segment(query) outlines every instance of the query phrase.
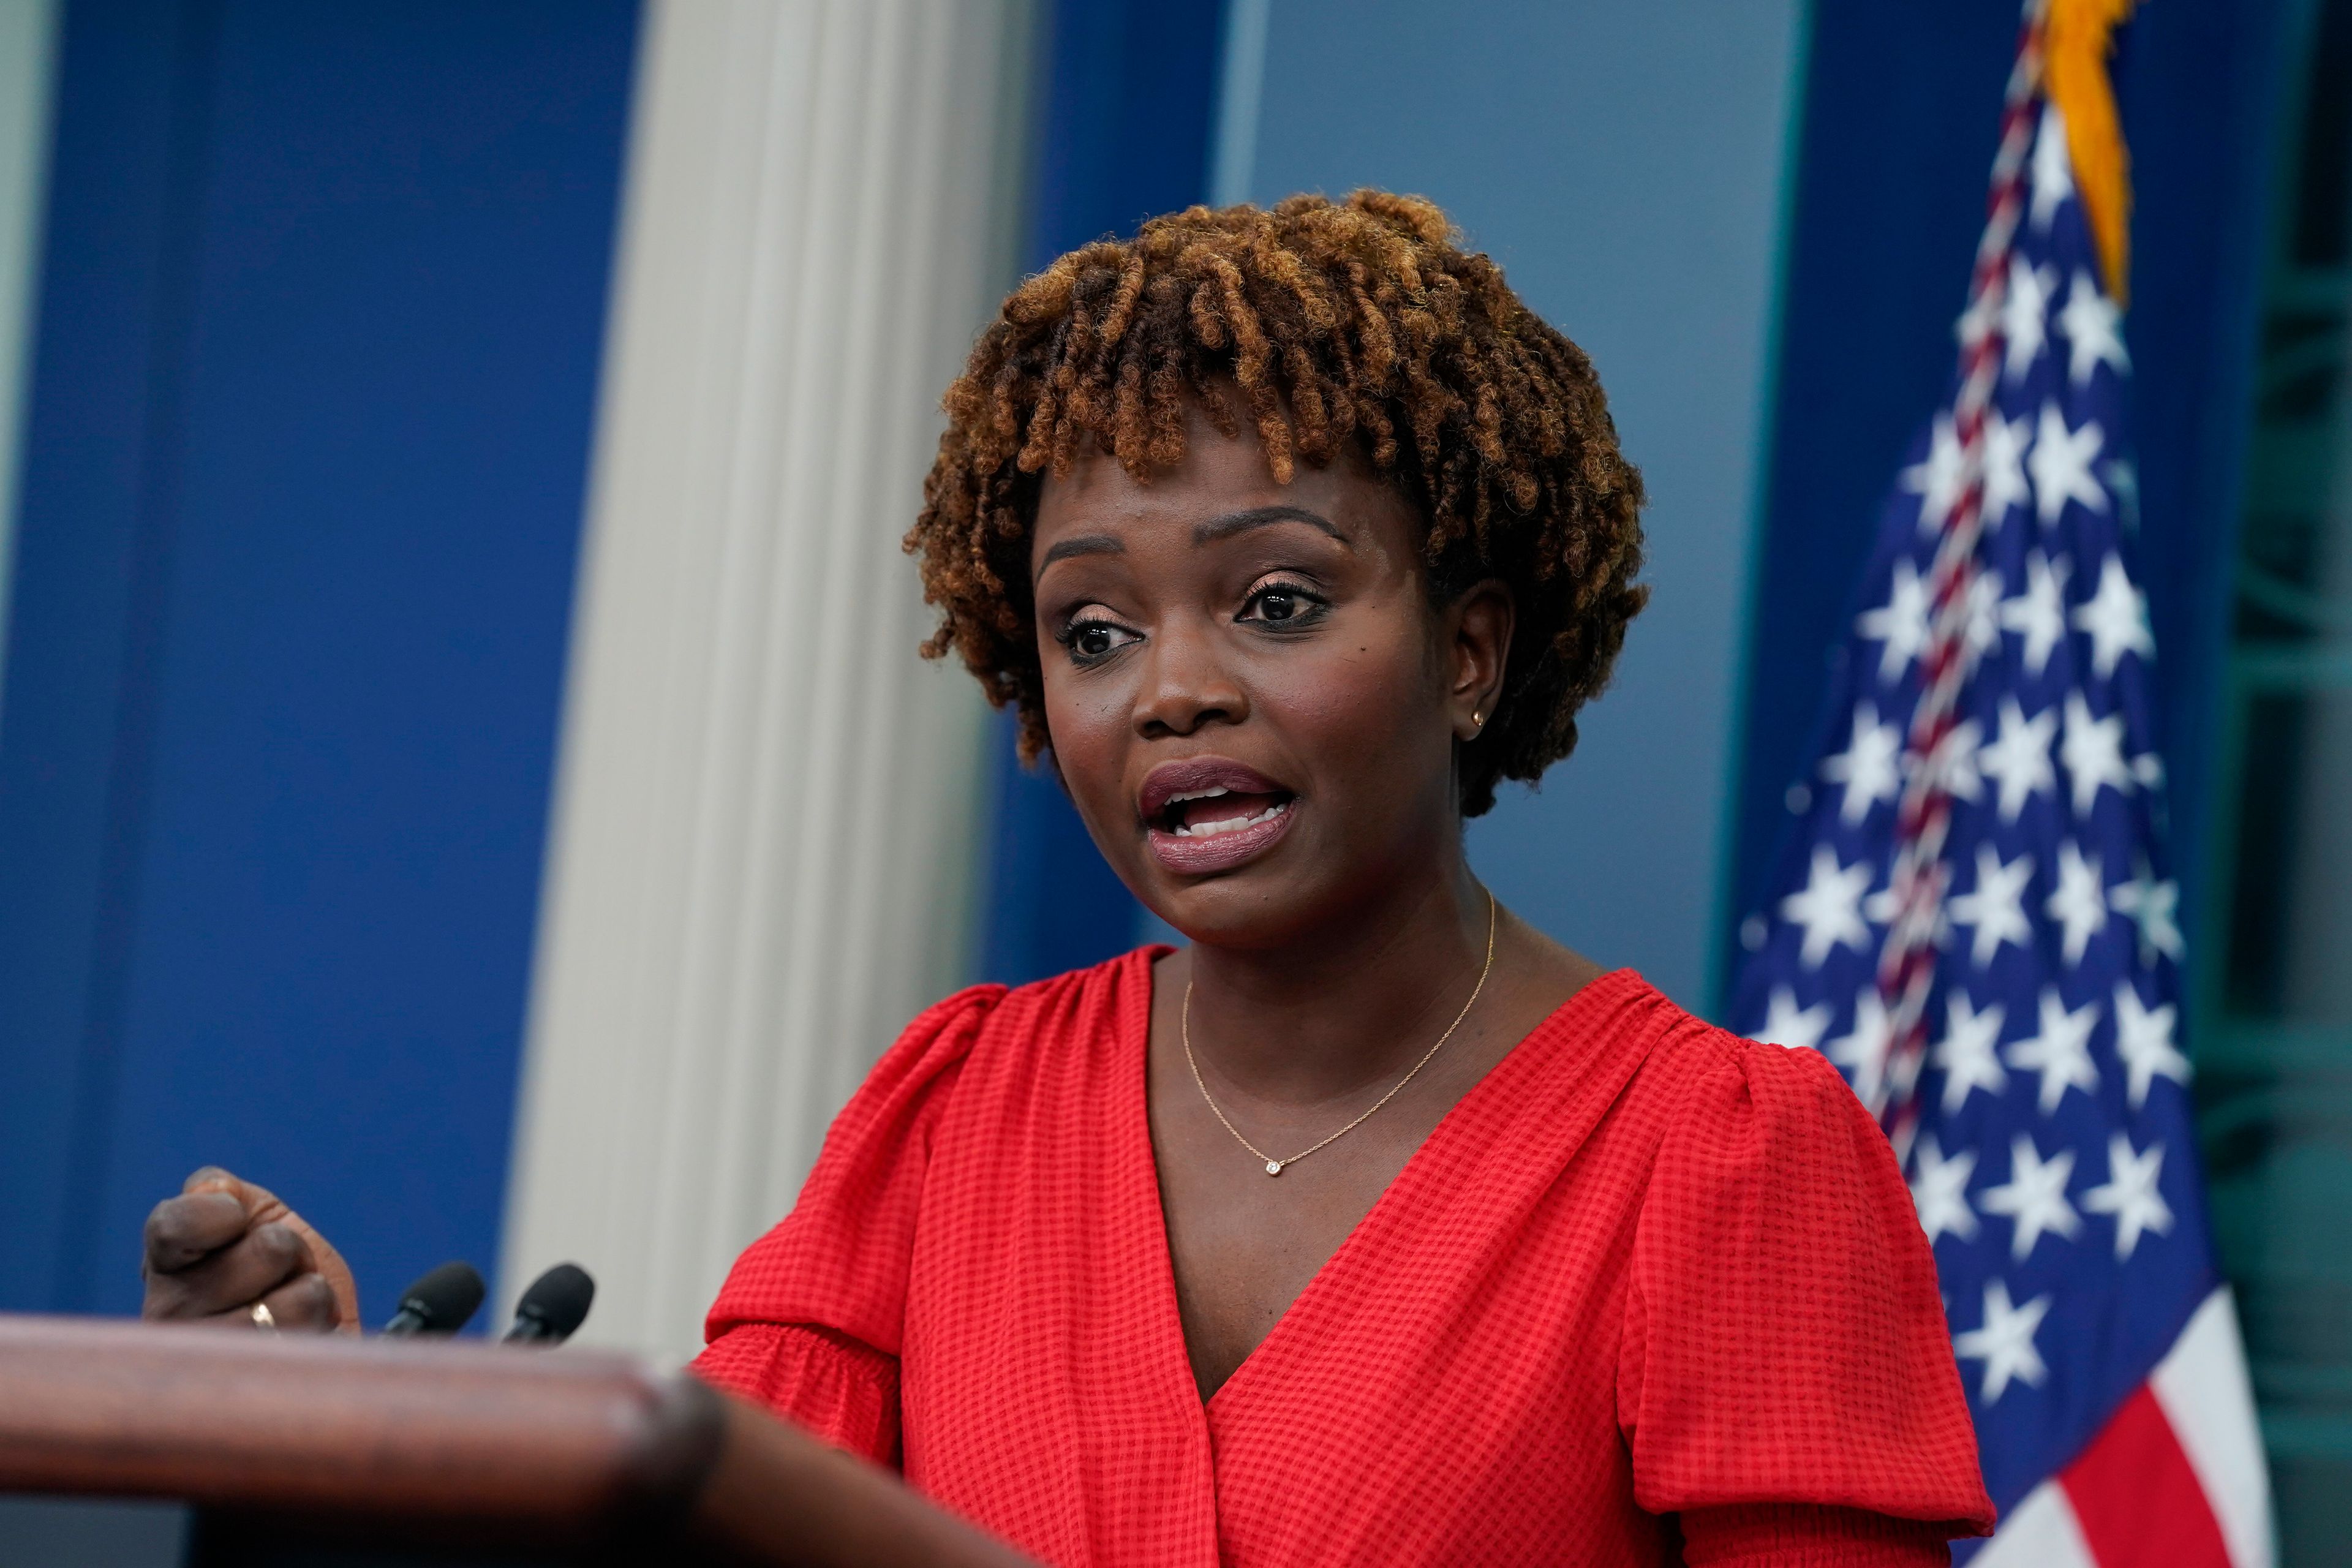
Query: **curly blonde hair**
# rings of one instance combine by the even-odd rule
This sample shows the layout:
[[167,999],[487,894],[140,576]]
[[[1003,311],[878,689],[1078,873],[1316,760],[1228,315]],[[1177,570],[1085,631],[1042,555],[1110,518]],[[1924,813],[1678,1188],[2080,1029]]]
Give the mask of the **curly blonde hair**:
[[1504,581],[1516,596],[1517,626],[1495,718],[1461,752],[1461,797],[1466,816],[1490,808],[1498,779],[1533,780],[1575,748],[1579,709],[1602,689],[1647,588],[1640,584],[1642,478],[1622,454],[1601,389],[1585,353],[1523,305],[1487,256],[1463,249],[1444,212],[1424,199],[1365,190],[1339,202],[1301,195],[1273,206],[1195,207],[1149,221],[1131,241],[1099,240],[1064,256],[1011,294],[943,399],[948,422],[906,550],[919,556],[926,598],[941,615],[925,655],[958,652],[996,705],[1016,708],[1025,762],[1049,747],[1030,576],[1031,537],[1043,475],[1067,476],[1087,437],[1140,484],[1183,458],[1188,408],[1195,405],[1228,437],[1250,422],[1276,479],[1287,483],[1298,460],[1321,468],[1352,446],[1420,511],[1433,602],[1441,605],[1488,576]]

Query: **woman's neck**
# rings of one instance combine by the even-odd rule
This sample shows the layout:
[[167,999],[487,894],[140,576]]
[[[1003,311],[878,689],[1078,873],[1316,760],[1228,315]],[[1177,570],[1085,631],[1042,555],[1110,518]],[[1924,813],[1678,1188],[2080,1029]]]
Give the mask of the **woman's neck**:
[[[1273,948],[1240,949],[1195,944],[1189,954],[1190,1033],[1203,1070],[1255,1098],[1304,1105],[1347,1098],[1401,1071],[1425,1052],[1473,994],[1487,952],[1491,901],[1455,849],[1449,864],[1427,877],[1391,879],[1397,896],[1358,902],[1344,920],[1328,922],[1297,940]],[[1497,967],[1504,943],[1497,934]]]

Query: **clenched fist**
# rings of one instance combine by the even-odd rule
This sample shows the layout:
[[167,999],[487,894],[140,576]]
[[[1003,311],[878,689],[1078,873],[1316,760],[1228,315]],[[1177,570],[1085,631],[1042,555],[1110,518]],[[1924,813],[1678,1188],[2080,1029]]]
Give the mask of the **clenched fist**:
[[144,1319],[213,1321],[231,1326],[358,1332],[359,1314],[355,1282],[339,1253],[273,1193],[209,1166],[190,1175],[180,1195],[159,1204],[146,1221],[144,1235]]

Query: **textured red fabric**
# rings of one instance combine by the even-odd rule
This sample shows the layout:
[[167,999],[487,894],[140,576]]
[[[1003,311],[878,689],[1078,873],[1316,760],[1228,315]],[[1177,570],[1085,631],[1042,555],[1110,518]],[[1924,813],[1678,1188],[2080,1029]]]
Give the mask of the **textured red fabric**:
[[1173,1289],[1144,1098],[1152,949],[1016,991],[982,986],[944,1002],[911,1024],[836,1122],[795,1211],[744,1255],[710,1312],[699,1372],[904,1473],[932,1498],[1048,1562],[1067,1564],[1708,1563],[1838,1568],[1944,1562],[1947,1535],[1985,1532],[1992,1523],[1925,1241],[1884,1138],[1821,1057],[1740,1041],[1686,1015],[1626,970],[1593,982],[1527,1037],[1455,1106],[1263,1343],[1204,1405],[1191,1378]]

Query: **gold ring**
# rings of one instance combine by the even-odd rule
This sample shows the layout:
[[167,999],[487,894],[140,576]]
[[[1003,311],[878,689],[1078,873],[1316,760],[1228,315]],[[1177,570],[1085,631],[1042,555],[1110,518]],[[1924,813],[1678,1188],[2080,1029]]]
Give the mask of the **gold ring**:
[[257,1301],[251,1308],[250,1316],[256,1327],[273,1332],[278,1331],[278,1327],[269,1308],[263,1302]]

